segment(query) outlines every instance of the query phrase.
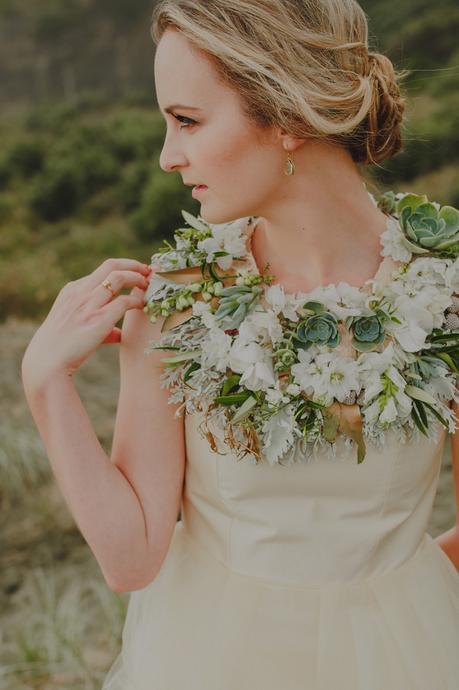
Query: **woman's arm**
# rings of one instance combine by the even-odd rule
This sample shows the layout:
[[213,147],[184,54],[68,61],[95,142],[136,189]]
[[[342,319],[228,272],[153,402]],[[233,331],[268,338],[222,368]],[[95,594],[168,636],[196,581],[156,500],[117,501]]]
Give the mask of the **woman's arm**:
[[57,375],[37,389],[28,386],[27,367],[23,367],[23,384],[28,403],[43,442],[56,479],[75,521],[98,561],[108,586],[115,591],[144,587],[146,573],[150,573],[154,565],[154,550],[148,538],[142,506],[135,489],[117,466],[112,463],[101,446],[75,387],[72,377],[65,375]]
[[[438,536],[435,540],[444,551],[459,572],[459,429],[451,436],[452,464],[453,474],[455,495],[456,515],[455,524],[452,528]],[[452,406],[457,417],[459,413],[459,407],[455,402]]]
[[[153,327],[143,310],[148,268],[135,259],[107,259],[89,275],[66,284],[61,290],[45,320],[37,330],[27,348],[22,361],[22,381],[28,404],[45,446],[54,474],[76,522],[98,561],[108,585],[116,591],[130,591],[144,587],[156,574],[164,557],[180,501],[183,479],[184,455],[183,419],[174,419],[174,407],[167,405],[167,392],[160,389],[160,367],[143,353],[142,342],[154,337],[162,322]],[[121,342],[121,387],[112,458],[106,457],[76,390],[71,376],[98,346],[110,342]],[[134,288],[129,295],[116,295],[124,287]],[[123,317],[123,332],[115,324]]]

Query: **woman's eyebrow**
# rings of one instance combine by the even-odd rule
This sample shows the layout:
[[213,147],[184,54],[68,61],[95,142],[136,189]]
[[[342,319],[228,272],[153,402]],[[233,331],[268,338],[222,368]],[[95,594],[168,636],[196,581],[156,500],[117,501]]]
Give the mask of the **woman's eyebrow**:
[[171,111],[175,109],[182,109],[195,111],[199,111],[201,109],[200,108],[189,106],[177,104],[175,105],[171,105],[165,108],[163,112],[171,114]]

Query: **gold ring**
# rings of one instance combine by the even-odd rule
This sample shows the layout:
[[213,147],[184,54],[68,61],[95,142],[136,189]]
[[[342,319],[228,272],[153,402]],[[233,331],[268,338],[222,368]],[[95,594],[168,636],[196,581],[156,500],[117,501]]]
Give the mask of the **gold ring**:
[[107,279],[106,279],[100,284],[104,287],[110,290],[111,291],[113,296],[115,296],[116,292],[113,288],[111,282]]

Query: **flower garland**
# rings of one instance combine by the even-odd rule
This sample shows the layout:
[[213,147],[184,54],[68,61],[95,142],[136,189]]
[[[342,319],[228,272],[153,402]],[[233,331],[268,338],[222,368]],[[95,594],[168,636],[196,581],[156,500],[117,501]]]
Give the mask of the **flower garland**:
[[274,276],[258,271],[251,249],[250,217],[213,225],[182,210],[187,227],[175,230],[175,248],[166,242],[152,257],[153,272],[144,310],[153,322],[162,317],[161,339],[144,350],[147,354],[157,349],[175,352],[165,359],[160,385],[171,389],[170,403],[182,402],[175,415],[205,410],[203,434],[217,453],[218,444],[207,423],[210,413],[225,433],[225,442],[242,457],[250,453],[256,462],[280,463],[299,445],[301,459],[308,459],[317,448],[335,448],[340,437],[357,450],[357,462],[364,461],[367,441],[383,444],[386,432],[392,429],[404,440],[418,433],[434,439],[440,424],[453,433],[457,422],[449,401],[457,400],[456,381],[459,364],[459,210],[430,201],[423,195],[385,192],[375,204],[387,215],[387,227],[381,238],[383,260],[375,277],[359,289],[343,282],[289,295],[280,285],[272,285]]

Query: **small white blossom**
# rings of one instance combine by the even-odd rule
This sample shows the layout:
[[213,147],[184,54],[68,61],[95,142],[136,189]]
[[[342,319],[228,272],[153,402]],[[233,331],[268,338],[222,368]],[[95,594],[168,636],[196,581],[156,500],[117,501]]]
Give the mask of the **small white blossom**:
[[409,262],[412,256],[411,252],[406,247],[403,242],[403,232],[398,223],[394,218],[388,218],[388,226],[381,236],[381,242],[383,246],[383,250],[381,252],[382,256],[390,256],[396,261]]
[[229,355],[229,366],[234,372],[242,374],[241,378],[239,383],[250,390],[265,390],[270,386],[274,386],[276,381],[272,361],[272,352],[253,342],[246,343],[238,338],[233,342]]
[[256,308],[249,312],[247,316],[240,326],[239,331],[239,336],[241,340],[252,341],[256,340],[262,344],[270,344],[275,345],[283,338],[283,332],[279,320],[274,311]]
[[366,299],[366,295],[358,288],[350,285],[344,282],[341,282],[336,285],[332,284],[316,288],[307,294],[307,300],[320,302],[339,319],[345,319],[349,316],[356,316],[360,314],[365,305]]
[[355,360],[332,353],[321,353],[311,363],[307,358],[302,362],[301,350],[299,355],[300,363],[293,365],[291,370],[296,382],[308,395],[312,395],[315,401],[326,406],[331,405],[334,399],[342,402],[350,392],[359,390],[358,366]]
[[214,367],[219,371],[225,372],[229,364],[229,358],[231,349],[232,341],[231,337],[219,328],[212,328],[208,330],[207,338],[203,341],[202,348],[202,354],[201,358],[202,366],[207,368]]
[[[222,270],[228,270],[231,266],[234,258],[246,255],[246,239],[244,235],[244,229],[247,224],[247,219],[240,219],[228,223],[216,224],[210,224],[212,236],[198,242],[197,248],[208,253],[206,259],[208,263],[215,261]],[[222,251],[229,252],[228,256],[215,257],[216,253]]]
[[283,313],[284,317],[294,322],[299,321],[299,316],[296,310],[303,300],[291,294],[286,294],[282,285],[277,284],[266,287],[265,294],[265,298],[268,304],[270,304],[275,314]]

